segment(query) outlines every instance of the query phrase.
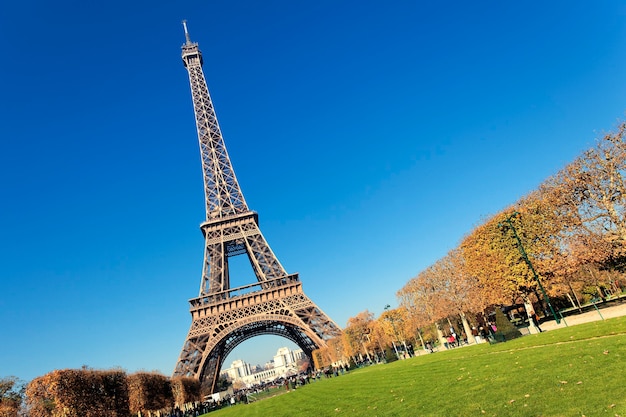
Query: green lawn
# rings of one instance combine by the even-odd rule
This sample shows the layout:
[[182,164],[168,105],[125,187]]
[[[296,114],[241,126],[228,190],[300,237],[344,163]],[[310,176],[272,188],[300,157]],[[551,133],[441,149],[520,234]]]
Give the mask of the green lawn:
[[529,336],[495,345],[483,344],[426,355],[402,361],[360,369],[332,379],[324,379],[288,393],[251,404],[236,405],[207,415],[214,417],[279,416],[568,416],[626,416],[626,317],[599,321]]

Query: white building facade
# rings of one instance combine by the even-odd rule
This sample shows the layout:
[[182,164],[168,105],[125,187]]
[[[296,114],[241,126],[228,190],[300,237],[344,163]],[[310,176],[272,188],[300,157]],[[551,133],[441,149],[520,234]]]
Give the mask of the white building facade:
[[298,372],[297,361],[306,357],[301,348],[293,351],[286,347],[283,347],[278,349],[273,361],[273,367],[259,372],[252,372],[251,366],[242,360],[237,360],[233,361],[230,368],[222,370],[221,374],[226,375],[233,381],[241,381],[249,385],[264,382],[268,382],[278,378],[292,375]]

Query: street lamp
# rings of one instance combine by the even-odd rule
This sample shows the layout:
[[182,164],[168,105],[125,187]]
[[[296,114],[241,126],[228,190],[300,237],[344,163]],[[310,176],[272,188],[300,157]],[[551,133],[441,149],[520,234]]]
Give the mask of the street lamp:
[[[545,301],[547,304],[557,324],[559,324],[561,320],[556,314],[554,309],[551,304],[550,300],[542,285],[540,280],[524,248],[521,240],[517,233],[516,229],[512,223],[511,219],[520,215],[520,212],[515,211],[509,216],[504,220],[512,231],[517,243],[518,248],[522,257],[528,266],[542,293]],[[501,222],[499,226],[503,231],[505,230]]]
[[[386,319],[386,320],[390,322],[392,326],[396,340],[397,341],[399,341],[399,339],[395,325],[395,320],[392,316],[388,315]],[[392,341],[392,344],[397,357],[400,358],[397,348],[394,341]],[[385,312],[386,310],[387,312],[390,307],[388,303],[384,308]]]

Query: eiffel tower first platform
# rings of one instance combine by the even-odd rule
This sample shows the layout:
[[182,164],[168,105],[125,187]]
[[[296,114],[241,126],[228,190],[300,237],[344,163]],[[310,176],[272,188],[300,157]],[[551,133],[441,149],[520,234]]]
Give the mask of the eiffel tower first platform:
[[[326,346],[326,341],[341,334],[340,328],[304,294],[298,274],[288,274],[278,260],[260,231],[257,212],[249,210],[237,180],[226,149],[202,69],[203,59],[197,43],[191,43],[186,23],[183,22],[186,40],[182,48],[182,59],[189,76],[200,148],[205,191],[206,219],[200,227],[205,239],[204,261],[199,296],[189,300],[192,323],[174,371],[173,376],[196,377],[214,393],[223,361],[236,346],[246,340],[259,335],[277,335],[289,339],[301,348],[310,359],[314,350]],[[246,254],[256,276],[257,282],[235,288],[230,288],[229,257]]]

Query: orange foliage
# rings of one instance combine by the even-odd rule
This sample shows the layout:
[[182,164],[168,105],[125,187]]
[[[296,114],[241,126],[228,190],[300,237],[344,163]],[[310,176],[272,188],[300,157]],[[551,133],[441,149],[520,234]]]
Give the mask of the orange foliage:
[[177,405],[181,406],[184,404],[202,400],[201,399],[200,388],[200,381],[194,378],[184,377],[175,377],[171,379],[171,384],[174,401]]
[[134,413],[159,410],[171,407],[173,404],[173,397],[171,384],[168,378],[160,374],[140,372],[128,376],[129,400],[130,411]]
[[[463,239],[459,247],[411,279],[397,294],[402,306],[406,307],[413,322],[419,325],[431,323],[454,312],[462,315],[467,311],[477,311],[490,304],[511,304],[537,293],[539,279],[550,296],[570,295],[576,285],[589,281],[598,287],[600,279],[605,279],[616,288],[614,274],[621,276],[626,268],[626,182],[623,176],[626,171],[626,123],[622,123],[616,132],[606,135],[593,147],[546,181],[536,190],[477,226]],[[608,274],[601,275],[593,272],[602,270],[615,271]]]
[[31,381],[27,387],[26,392],[31,417],[126,417],[129,413],[128,389],[125,372],[121,371],[97,371],[88,369],[68,370],[57,370]]
[[356,316],[348,319],[348,325],[343,331],[342,338],[343,336],[344,353],[348,356],[353,356],[359,354],[367,354],[369,340],[368,339],[370,330],[369,325],[373,321],[374,317],[373,313],[366,311],[360,313]]

